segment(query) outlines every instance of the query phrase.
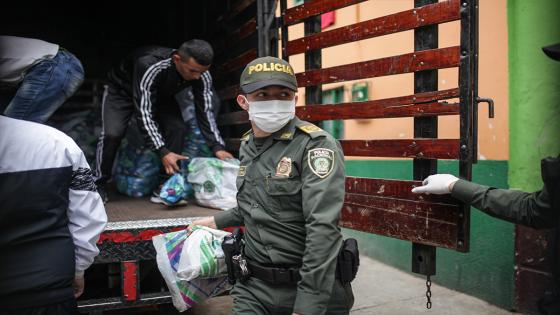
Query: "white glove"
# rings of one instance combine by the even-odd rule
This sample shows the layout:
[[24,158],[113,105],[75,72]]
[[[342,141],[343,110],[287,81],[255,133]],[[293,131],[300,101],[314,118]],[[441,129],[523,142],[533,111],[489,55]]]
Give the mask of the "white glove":
[[412,191],[414,193],[439,194],[447,194],[451,193],[452,185],[459,180],[458,178],[452,175],[448,174],[437,174],[427,177],[423,182],[423,186],[413,188]]

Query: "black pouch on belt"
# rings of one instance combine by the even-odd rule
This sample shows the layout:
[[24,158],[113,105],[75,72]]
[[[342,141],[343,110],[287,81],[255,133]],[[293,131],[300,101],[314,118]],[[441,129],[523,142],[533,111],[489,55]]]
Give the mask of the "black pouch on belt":
[[353,281],[356,276],[358,270],[359,264],[359,252],[358,248],[357,239],[350,238],[343,241],[342,247],[337,258],[336,274],[336,278],[340,280],[343,283],[349,283]]

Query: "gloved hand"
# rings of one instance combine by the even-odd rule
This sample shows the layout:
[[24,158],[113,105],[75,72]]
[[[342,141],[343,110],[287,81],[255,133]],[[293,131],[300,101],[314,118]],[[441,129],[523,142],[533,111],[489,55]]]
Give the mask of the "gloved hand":
[[452,175],[448,174],[436,174],[428,177],[423,181],[423,186],[413,188],[412,191],[414,193],[439,194],[447,194],[451,193],[452,188],[455,183],[460,179]]

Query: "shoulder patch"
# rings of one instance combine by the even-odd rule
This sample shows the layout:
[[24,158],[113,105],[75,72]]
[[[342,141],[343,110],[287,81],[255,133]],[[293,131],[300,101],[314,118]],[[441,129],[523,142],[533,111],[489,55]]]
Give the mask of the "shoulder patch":
[[328,176],[332,171],[334,167],[335,161],[335,155],[334,151],[326,148],[316,148],[308,151],[308,164],[312,172],[320,178],[324,178]]

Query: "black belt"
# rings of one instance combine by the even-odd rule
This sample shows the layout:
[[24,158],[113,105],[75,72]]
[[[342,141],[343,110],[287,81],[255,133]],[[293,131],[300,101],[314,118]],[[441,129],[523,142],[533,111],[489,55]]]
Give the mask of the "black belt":
[[300,269],[296,267],[281,268],[277,267],[271,267],[263,266],[255,262],[247,260],[247,265],[251,275],[259,279],[272,284],[295,284],[301,280],[301,276],[299,272]]

